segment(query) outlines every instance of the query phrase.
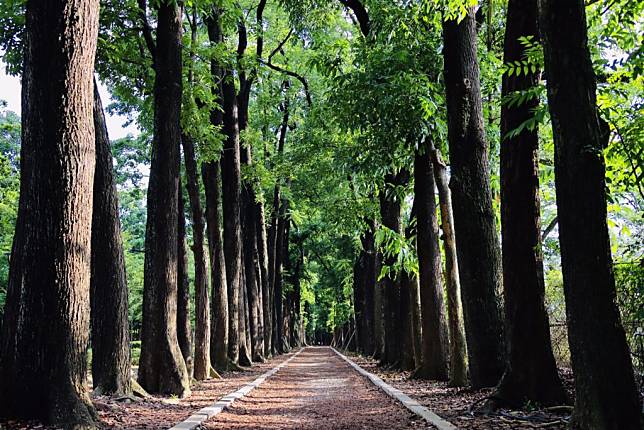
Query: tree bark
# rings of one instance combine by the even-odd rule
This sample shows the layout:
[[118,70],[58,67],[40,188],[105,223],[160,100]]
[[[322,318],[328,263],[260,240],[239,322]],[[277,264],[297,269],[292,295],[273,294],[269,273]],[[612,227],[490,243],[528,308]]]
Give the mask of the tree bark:
[[94,59],[98,28],[99,2],[95,0],[65,0],[44,2],[29,0],[26,5],[26,40],[22,84],[21,192],[11,259],[6,305],[0,343],[0,416],[4,418],[39,419],[56,426],[94,428],[94,412],[87,394],[86,363],[90,313],[90,260],[95,138],[92,117]]
[[288,225],[289,221],[286,214],[288,209],[288,200],[283,200],[280,206],[277,225],[275,256],[275,266],[274,295],[276,326],[276,338],[277,342],[276,346],[277,352],[281,354],[285,352],[284,331],[283,281],[283,267],[285,259],[288,258],[288,253],[283,252],[287,246],[288,236]]
[[131,394],[130,340],[128,314],[128,292],[118,207],[117,192],[113,171],[113,161],[103,108],[97,86],[94,81],[94,115],[96,166],[94,180],[92,227],[90,297],[91,301],[92,355],[92,373],[94,392],[103,395],[123,396]]
[[229,334],[228,315],[228,294],[221,227],[221,220],[220,203],[221,199],[220,186],[220,161],[212,161],[202,164],[202,174],[206,197],[207,230],[209,246],[212,293],[212,319],[210,353],[216,370],[224,370],[228,368],[228,338]]
[[373,355],[375,351],[375,323],[374,319],[375,305],[375,292],[377,284],[376,260],[375,237],[375,222],[372,218],[367,221],[368,226],[361,239],[363,249],[364,267],[364,275],[362,278],[364,299],[363,322],[363,334],[361,342],[362,352],[368,356]]
[[[245,336],[245,325],[240,325],[240,308],[243,304],[241,290],[242,252],[241,223],[240,215],[241,195],[240,149],[239,132],[237,118],[237,105],[234,81],[234,76],[231,71],[225,70],[222,77],[223,119],[223,132],[226,137],[222,159],[222,177],[224,228],[224,245],[229,305],[229,358],[234,363],[240,362],[240,344],[242,336]],[[248,357],[243,357],[242,361],[246,361]]]
[[210,303],[206,254],[204,250],[204,236],[205,222],[200,197],[197,160],[193,140],[185,134],[182,138],[182,145],[184,153],[184,161],[186,169],[187,187],[191,210],[194,261],[195,267],[194,293],[195,297],[195,325],[194,348],[194,377],[197,381],[208,379],[210,375],[211,362],[210,357]]
[[177,235],[178,239],[177,244],[178,265],[177,270],[177,334],[178,342],[189,376],[193,375],[194,368],[193,359],[193,340],[191,323],[190,318],[190,292],[188,268],[188,256],[186,235],[185,212],[183,198],[183,188],[179,180],[178,207],[178,226]]
[[412,326],[412,335],[414,359],[415,367],[418,368],[422,362],[422,320],[421,303],[420,286],[418,277],[416,275],[410,279],[411,284],[410,289],[411,310]]
[[[390,273],[382,279],[382,293],[384,336],[384,354],[381,358],[382,364],[396,365],[400,366],[402,356],[401,327],[401,317],[400,313],[401,307],[401,280],[399,275],[394,275]],[[380,195],[380,212],[383,226],[397,234],[401,234],[401,203],[399,198],[395,193],[394,187],[403,183],[407,172],[401,172],[396,175],[387,174],[385,178],[385,188]],[[391,267],[395,265],[397,256],[391,255],[384,258],[384,265]]]
[[596,83],[588,46],[585,7],[583,0],[540,0],[540,26],[544,42],[545,71],[548,78],[548,97],[555,147],[555,176],[562,264],[570,349],[575,382],[576,395],[572,428],[587,429],[642,429],[639,401],[630,355],[615,299],[615,287],[607,223],[605,170],[602,151],[608,142],[609,134],[608,126],[599,116],[596,105]]
[[447,302],[450,358],[449,386],[463,386],[467,385],[466,341],[463,323],[458,265],[450,189],[446,166],[442,161],[437,149],[431,148],[434,175],[439,194],[439,201],[441,216],[441,226],[443,233],[443,239],[445,258],[445,278],[447,294]]
[[353,301],[354,315],[356,331],[355,336],[357,340],[358,352],[364,353],[363,345],[366,337],[364,320],[365,318],[365,304],[364,295],[366,268],[366,262],[365,251],[361,250],[355,260],[353,268]]
[[[220,210],[221,192],[221,158],[202,164],[202,174],[206,198],[207,231],[209,246],[212,293],[211,357],[217,370],[224,370],[228,368],[229,333],[230,329],[229,323],[228,290],[224,246],[221,229],[222,221],[222,215]],[[223,38],[217,9],[213,9],[212,13],[203,19],[208,29],[209,42],[212,46],[222,42]],[[213,56],[210,66],[212,79],[215,84],[212,90],[219,105],[223,104],[220,81],[222,76],[221,66]],[[212,126],[217,129],[223,125],[223,113],[218,109],[213,109],[210,114],[210,121]]]
[[438,380],[448,380],[448,339],[443,294],[438,222],[436,209],[435,186],[435,181],[429,146],[426,140],[416,152],[414,166],[414,205],[416,209],[417,221],[417,249],[419,269],[419,277],[422,313],[422,362],[417,376],[424,378]]
[[401,339],[401,357],[400,368],[403,370],[415,370],[413,335],[413,326],[411,296],[412,285],[412,280],[409,274],[403,270],[400,275],[400,326],[401,332],[399,335]]
[[499,244],[489,179],[488,146],[484,132],[479,70],[476,49],[476,28],[474,9],[470,8],[462,21],[448,20],[443,23],[445,82],[448,117],[448,132],[451,168],[451,184],[457,247],[469,358],[469,370],[472,387],[477,388],[495,385],[501,376],[504,366],[504,354],[501,312],[498,295],[501,281]]
[[376,280],[374,288],[374,352],[373,357],[376,359],[381,359],[384,355],[384,317],[383,310],[384,312],[383,300],[383,281],[378,279],[381,272],[383,258],[381,253],[376,251],[375,256],[375,266]]
[[[538,129],[525,129],[517,136],[510,138],[508,134],[533,116],[538,104],[537,98],[512,106],[504,104],[501,111],[501,139],[500,158],[502,249],[505,322],[505,336],[507,356],[505,372],[495,391],[495,401],[518,407],[529,401],[545,405],[557,405],[566,403],[566,395],[560,380],[552,351],[548,318],[544,302],[545,293],[541,233],[538,164]],[[537,0],[509,0],[504,47],[504,63],[521,61],[525,58],[524,48],[518,39],[523,36],[531,36],[538,41],[537,16]],[[539,71],[533,73],[507,74],[502,77],[502,97],[537,86]]]
[[148,193],[145,255],[142,342],[138,379],[142,387],[148,392],[183,397],[190,393],[188,372],[179,347],[177,337],[177,285],[178,201],[180,126],[180,117],[182,90],[181,27],[182,10],[175,1],[163,0],[158,5],[157,47],[155,54],[154,113],[154,134]]
[[272,307],[270,292],[269,276],[268,271],[268,247],[264,206],[263,201],[259,200],[256,204],[257,216],[257,228],[259,232],[257,236],[258,244],[258,255],[261,278],[262,290],[263,322],[264,320],[264,356],[268,358],[272,353],[272,328],[273,324],[271,311]]

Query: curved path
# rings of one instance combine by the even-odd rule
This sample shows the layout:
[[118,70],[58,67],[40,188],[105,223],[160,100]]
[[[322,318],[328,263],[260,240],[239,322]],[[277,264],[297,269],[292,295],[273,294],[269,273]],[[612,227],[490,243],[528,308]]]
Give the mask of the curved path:
[[203,424],[200,428],[215,429],[386,429],[417,429],[434,428],[381,391],[365,378],[360,375],[331,349],[327,347],[310,347],[305,349],[282,369],[245,397],[236,401],[230,408]]

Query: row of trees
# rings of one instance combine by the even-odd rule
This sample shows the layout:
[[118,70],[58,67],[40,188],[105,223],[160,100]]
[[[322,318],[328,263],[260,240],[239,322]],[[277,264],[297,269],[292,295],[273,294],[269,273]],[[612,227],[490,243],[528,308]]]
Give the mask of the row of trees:
[[[545,303],[539,185],[538,97],[529,94],[539,86],[542,72],[547,76],[547,104],[553,127],[558,218],[570,348],[576,388],[574,423],[575,428],[641,428],[638,397],[629,350],[615,300],[615,287],[606,219],[605,171],[602,150],[607,146],[610,130],[596,109],[596,81],[588,45],[584,2],[572,1],[509,1],[507,7],[502,63],[508,65],[503,77],[500,119],[500,202],[502,243],[499,243],[490,181],[489,148],[486,135],[477,51],[477,18],[475,8],[445,10],[442,28],[443,62],[450,170],[449,188],[439,150],[434,148],[437,132],[417,133],[413,166],[413,204],[406,223],[402,223],[401,194],[395,191],[411,180],[411,162],[405,162],[389,171],[379,189],[380,219],[367,220],[361,252],[355,263],[354,297],[357,350],[380,358],[382,363],[416,371],[418,377],[450,381],[452,385],[466,385],[468,376],[472,387],[497,387],[486,408],[503,406],[520,407],[528,401],[547,406],[568,403],[554,360]],[[399,252],[390,239],[383,256],[376,251],[374,235],[377,221],[395,238],[414,230],[418,269],[393,271]],[[378,36],[367,32],[369,16],[362,10],[355,11],[366,39],[365,52],[378,43]],[[444,250],[439,249],[439,224],[435,195],[437,188]],[[374,128],[391,119],[378,112],[371,117]],[[392,126],[409,136],[413,131],[398,124]],[[538,42],[543,44],[543,58],[534,52]],[[443,254],[445,259],[444,289],[441,275]],[[510,101],[523,94],[522,101]]]
[[[193,84],[197,45],[204,33],[209,39],[201,48],[213,51],[226,46],[226,33],[221,22],[236,15],[225,4],[207,3],[186,11],[181,3],[163,0],[149,9],[144,1],[131,8],[145,44],[147,62],[135,71],[152,75],[152,143],[147,197],[143,305],[138,383],[147,392],[184,397],[190,394],[190,379],[205,380],[220,371],[247,365],[303,343],[299,291],[283,292],[283,267],[288,264],[289,229],[288,202],[281,196],[279,183],[275,186],[273,203],[267,215],[252,179],[242,178],[242,166],[253,165],[250,148],[240,146],[240,134],[248,124],[249,99],[260,65],[242,65],[242,56],[246,47],[246,23],[240,19],[235,26],[239,34],[237,62],[211,56],[208,94],[184,94],[185,82]],[[132,393],[127,283],[115,176],[103,108],[93,74],[99,26],[99,1],[26,2],[25,58],[22,69],[24,101],[21,152],[21,190],[2,331],[0,400],[2,417],[34,418],[66,426],[94,426],[95,414],[86,389],[86,359],[91,325],[92,379],[96,393],[122,396]],[[204,161],[198,164],[190,118],[182,118],[182,104],[192,104],[210,118],[211,152],[199,154]],[[194,338],[192,330],[184,200],[180,177],[181,154],[184,162],[193,242],[195,323]],[[283,151],[289,126],[288,71],[284,69],[283,119],[279,131],[278,152]],[[257,22],[252,24],[257,38],[257,60],[262,61],[262,14],[266,0],[257,5]],[[192,31],[189,58],[183,51],[184,18]]]
[[[307,342],[354,347],[387,365],[413,370],[417,377],[449,381],[453,386],[498,387],[488,406],[567,403],[553,355],[544,296],[544,254],[561,252],[570,346],[576,387],[575,424],[581,428],[639,428],[639,405],[629,353],[617,310],[608,236],[603,151],[607,144],[619,160],[635,160],[627,146],[638,139],[638,119],[617,110],[597,112],[595,80],[583,2],[574,0],[486,2],[478,10],[472,1],[225,1],[102,1],[99,16],[98,0],[8,2],[0,8],[1,38],[10,70],[22,74],[24,93],[20,163],[21,188],[0,346],[0,417],[38,418],[58,424],[94,426],[95,417],[85,385],[87,344],[91,344],[93,386],[100,394],[128,395],[133,387],[130,340],[141,340],[138,381],[146,391],[187,397],[192,377],[201,381],[221,370],[248,365]],[[136,117],[142,136],[109,143],[103,108],[91,72],[107,84],[115,101],[107,109]],[[637,51],[625,27],[640,7],[601,3],[596,8],[625,11],[587,21],[616,27],[600,40],[620,40],[619,49]],[[543,192],[556,189],[543,180],[544,150],[553,139],[559,238],[547,238],[554,223],[542,233],[541,214],[554,199]],[[639,64],[635,57],[616,70],[612,99],[600,91],[600,101],[628,105],[642,93],[625,76]],[[638,186],[638,166],[617,181],[628,190]]]

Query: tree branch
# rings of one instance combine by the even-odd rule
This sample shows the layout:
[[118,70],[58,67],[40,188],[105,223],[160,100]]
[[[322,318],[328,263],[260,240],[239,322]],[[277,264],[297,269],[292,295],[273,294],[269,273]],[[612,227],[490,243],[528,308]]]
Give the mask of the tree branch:
[[309,107],[312,105],[312,99],[310,93],[309,87],[306,79],[297,73],[286,69],[280,66],[276,65],[272,62],[273,57],[279,52],[283,53],[283,48],[284,46],[291,36],[293,32],[292,27],[289,32],[283,41],[270,53],[266,62],[264,62],[260,57],[259,61],[263,64],[274,70],[292,77],[298,80],[303,85],[306,97],[307,103]]
[[362,3],[358,0],[339,0],[344,6],[352,10],[355,16],[359,23],[362,34],[366,37],[370,34],[370,21],[367,10]]
[[147,0],[137,0],[139,8],[139,15],[143,25],[142,31],[145,42],[150,53],[152,58],[153,68],[156,63],[156,47],[154,39],[152,33],[152,29],[147,18]]

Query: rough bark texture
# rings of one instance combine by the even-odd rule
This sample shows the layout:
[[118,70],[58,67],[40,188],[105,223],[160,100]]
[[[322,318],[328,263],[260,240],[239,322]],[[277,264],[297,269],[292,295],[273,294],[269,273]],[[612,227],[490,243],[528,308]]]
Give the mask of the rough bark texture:
[[438,222],[436,209],[435,182],[432,161],[427,141],[416,151],[414,167],[414,205],[416,209],[417,223],[417,247],[422,315],[422,362],[417,376],[437,380],[448,380],[448,341],[445,311],[443,300],[443,294]]
[[212,293],[212,319],[210,352],[215,368],[219,370],[225,370],[228,366],[228,335],[229,331],[228,320],[228,294],[221,227],[220,196],[220,164],[218,160],[202,164],[202,174],[206,197],[207,230],[209,246]]
[[[382,280],[376,280],[374,288],[374,350],[373,357],[377,359],[382,359],[384,352],[384,332],[383,301],[383,284]],[[383,260],[381,253],[376,252],[375,259],[375,272],[377,276],[380,274]]]
[[177,337],[177,252],[179,159],[180,129],[179,124],[182,92],[181,77],[182,72],[181,51],[181,9],[174,1],[166,0],[159,3],[155,60],[154,109],[154,135],[148,192],[144,279],[143,319],[141,353],[138,379],[143,388],[150,393],[170,394],[182,397],[190,393],[188,372],[179,347]]
[[245,327],[239,324],[240,318],[240,308],[243,304],[241,290],[242,252],[241,223],[240,215],[241,195],[241,181],[239,133],[237,119],[237,106],[234,83],[234,75],[229,71],[224,71],[222,81],[222,89],[224,116],[223,121],[223,131],[226,137],[222,159],[222,178],[223,200],[224,230],[224,245],[229,305],[229,358],[236,364],[240,359],[240,338],[245,335]]
[[211,365],[210,354],[210,303],[206,254],[204,250],[204,237],[205,221],[200,198],[198,169],[194,145],[190,137],[184,135],[181,140],[184,153],[184,161],[186,169],[187,187],[191,209],[193,248],[195,271],[194,289],[195,305],[194,365],[194,379],[199,380],[208,379]]
[[422,318],[421,305],[420,286],[418,277],[414,276],[411,280],[410,292],[412,327],[412,333],[414,360],[417,368],[422,362]]
[[548,100],[552,120],[555,149],[555,175],[563,277],[572,365],[575,376],[576,396],[572,427],[583,429],[641,429],[640,408],[630,356],[615,300],[615,286],[606,218],[605,171],[602,150],[608,140],[608,128],[598,114],[596,106],[596,83],[588,47],[585,7],[583,0],[540,0],[540,27],[544,41],[545,70],[548,78]]
[[477,388],[495,385],[501,376],[504,366],[504,354],[501,312],[498,295],[501,280],[499,243],[493,208],[489,177],[488,148],[484,132],[479,70],[476,48],[476,27],[474,10],[470,9],[462,21],[448,20],[443,25],[445,82],[448,117],[448,133],[451,168],[451,184],[457,248],[469,359],[469,370],[472,387]]
[[364,267],[364,275],[362,279],[363,285],[364,302],[363,319],[363,335],[361,341],[361,346],[362,352],[366,355],[373,355],[375,350],[375,323],[374,319],[375,305],[375,293],[377,282],[376,261],[375,238],[375,221],[371,219],[367,221],[368,227],[361,239],[363,249]]
[[447,167],[442,161],[437,149],[431,148],[435,179],[439,194],[439,201],[441,217],[441,226],[443,233],[443,238],[445,261],[445,275],[447,303],[450,359],[449,382],[450,386],[463,386],[467,385],[466,342],[463,320],[460,291],[460,285],[452,209],[451,196],[447,171]]
[[[544,283],[541,235],[538,168],[538,129],[525,129],[517,136],[510,138],[505,136],[534,115],[534,109],[539,105],[536,98],[511,107],[503,104],[501,114],[501,146],[500,153],[502,250],[505,322],[506,360],[505,372],[495,392],[495,397],[502,402],[519,407],[529,401],[545,405],[558,405],[566,402],[566,396],[559,378],[551,346],[549,323],[544,301]],[[524,48],[518,39],[523,36],[538,38],[537,23],[537,0],[509,0],[504,47],[504,63],[524,60]],[[538,84],[538,73],[503,75],[502,96],[533,87]]]
[[272,353],[272,335],[271,337],[273,323],[271,310],[272,306],[270,294],[270,289],[268,269],[268,247],[265,217],[264,205],[262,201],[256,202],[257,218],[257,226],[258,232],[257,237],[258,245],[258,255],[262,288],[262,300],[264,328],[264,356],[268,358]]
[[92,358],[92,378],[95,392],[105,395],[123,396],[131,393],[130,339],[128,317],[128,294],[123,247],[118,209],[117,191],[113,171],[113,161],[103,108],[96,83],[94,83],[94,114],[96,165],[93,188],[94,192],[93,198],[90,296],[91,300]]
[[353,301],[354,315],[356,331],[355,336],[357,340],[358,351],[364,353],[363,345],[366,335],[364,320],[365,306],[364,295],[365,279],[365,264],[364,249],[358,255],[354,263],[353,270]]
[[414,370],[415,366],[414,355],[412,318],[411,299],[412,280],[407,272],[402,271],[400,275],[400,329],[401,331],[399,335],[401,339],[401,357],[400,368],[403,370]]
[[[281,338],[281,320],[279,319],[278,306],[281,310],[282,304],[281,290],[278,298],[276,288],[277,284],[278,260],[281,260],[280,253],[278,250],[282,249],[278,239],[284,233],[280,233],[280,222],[282,218],[282,207],[281,200],[280,181],[275,184],[271,217],[271,223],[268,240],[268,277],[273,319],[271,341],[273,353],[283,353]],[[277,151],[278,157],[283,153],[288,129],[289,113],[289,103],[286,97],[282,106],[283,112],[283,116],[278,140]],[[288,87],[288,83],[286,80],[283,87]]]
[[[207,228],[209,247],[212,290],[212,314],[211,357],[215,366],[219,371],[228,368],[229,333],[228,304],[228,291],[224,247],[221,229],[222,221],[222,215],[220,210],[221,194],[221,159],[202,164],[202,174],[206,198],[206,206]],[[205,18],[210,44],[214,45],[222,41],[222,33],[217,10],[213,9],[212,13]],[[222,73],[220,65],[213,56],[210,66],[213,83],[220,83]],[[220,127],[223,123],[223,113],[218,109],[214,109],[210,114],[211,125],[216,128]],[[223,104],[220,84],[216,84],[212,90],[218,103]]]
[[86,391],[86,353],[89,329],[90,299],[90,258],[95,138],[92,118],[94,57],[97,39],[99,2],[95,0],[43,1],[29,0],[26,5],[26,40],[22,84],[21,191],[10,268],[8,288],[0,345],[0,416],[6,418],[40,419],[63,427],[93,428],[94,413]]
[[178,342],[189,376],[193,375],[194,366],[193,359],[193,345],[192,330],[190,318],[190,291],[188,267],[188,254],[186,236],[186,230],[185,215],[183,197],[183,189],[179,181],[178,208],[177,253],[177,311],[176,315],[177,319],[177,336]]
[[[400,365],[402,356],[400,301],[400,277],[392,271],[382,279],[382,293],[384,336],[384,354],[381,358],[382,364]],[[380,195],[380,210],[383,226],[398,234],[401,234],[401,203],[399,197],[395,194],[394,187],[402,184],[402,172],[397,175],[387,174],[385,180],[385,188]],[[394,267],[397,256],[390,255],[384,257],[384,266]]]
[[[258,277],[259,265],[257,246],[256,208],[255,206],[256,196],[253,184],[247,180],[242,185],[241,201],[243,244],[243,260],[245,271],[245,286],[248,299],[248,312],[252,356],[253,360],[263,361],[264,349],[264,337],[263,310],[261,306],[261,281]],[[242,61],[247,45],[247,31],[242,19],[238,26],[239,41],[238,46],[238,58],[240,90],[237,97],[239,113],[239,128],[241,133],[247,128],[248,122],[250,94],[254,79],[254,73],[249,77],[243,67]],[[252,155],[250,145],[246,145],[241,150],[241,163],[248,166],[252,166]],[[257,25],[261,26],[262,13],[265,0],[258,7]],[[258,58],[261,58],[261,45],[257,44]]]
[[283,200],[280,206],[277,223],[275,258],[274,301],[275,310],[276,340],[277,342],[275,346],[278,353],[285,353],[286,347],[284,340],[284,315],[283,292],[283,268],[285,260],[288,258],[288,253],[284,251],[287,246],[288,228],[289,220],[286,215],[288,208],[288,201]]

